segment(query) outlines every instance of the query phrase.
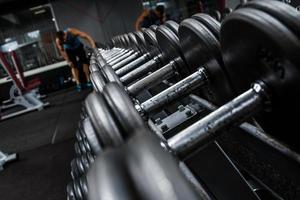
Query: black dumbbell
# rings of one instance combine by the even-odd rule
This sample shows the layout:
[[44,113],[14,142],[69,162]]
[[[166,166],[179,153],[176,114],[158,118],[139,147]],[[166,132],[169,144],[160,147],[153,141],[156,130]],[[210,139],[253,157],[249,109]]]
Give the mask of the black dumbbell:
[[164,200],[173,199],[199,199],[208,200],[212,199],[206,190],[202,187],[201,193],[197,193],[190,183],[182,173],[177,160],[161,148],[159,141],[155,138],[151,137],[149,133],[145,130],[135,129],[139,131],[138,135],[130,140],[128,144],[116,149],[111,149],[98,156],[94,164],[89,171],[87,176],[88,200],[105,199],[160,199]]
[[80,177],[86,173],[90,166],[94,161],[94,156],[92,154],[88,153],[86,154],[84,154],[79,157],[74,158],[71,162],[71,176],[73,180],[78,179],[76,178]]
[[67,199],[70,200],[87,200],[88,198],[88,191],[86,177],[79,177],[81,178],[74,180],[76,181],[70,182],[67,186]]
[[[150,47],[153,45],[156,46],[156,42],[153,42],[153,38],[149,38],[147,39],[150,39],[150,43],[146,40],[141,32],[134,32],[136,33],[131,33],[120,36],[115,39],[118,39],[124,41],[119,43],[125,44],[122,46],[133,49],[136,52],[140,52],[144,54],[140,56],[136,56],[139,58],[135,60],[134,59],[130,59],[134,56],[132,55],[129,57],[123,56],[127,59],[119,59],[113,63],[109,63],[105,55],[101,56],[104,52],[100,50],[100,55],[97,55],[97,59],[101,60],[101,57],[104,58],[104,61],[111,65],[115,65],[115,66],[112,66],[115,71],[125,64],[128,63],[129,60],[134,60],[131,64],[129,65],[131,66],[138,65],[152,57],[153,53],[149,53],[154,50]],[[166,21],[165,25],[175,32],[176,33],[177,32],[177,28],[178,26],[176,22],[172,21]],[[151,31],[155,31],[156,27],[154,26],[153,28],[149,30],[145,29],[143,31],[147,38]],[[118,63],[116,66],[114,63]],[[111,60],[110,57],[109,60]],[[156,53],[158,52],[153,52]]]

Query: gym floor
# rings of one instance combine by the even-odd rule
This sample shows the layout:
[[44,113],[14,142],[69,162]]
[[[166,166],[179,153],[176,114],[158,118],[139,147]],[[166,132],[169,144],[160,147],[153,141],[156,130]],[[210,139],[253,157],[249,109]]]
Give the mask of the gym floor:
[[73,88],[71,88],[48,95],[47,100],[52,105],[41,112],[34,112],[5,121],[0,122],[0,150],[7,152],[17,152],[19,155],[19,160],[5,165],[4,171],[0,172],[0,199],[11,200],[21,199],[26,200],[66,200],[66,184],[71,181],[70,170],[70,163],[74,156],[74,136],[80,116],[81,104],[89,92],[86,90],[80,93]]

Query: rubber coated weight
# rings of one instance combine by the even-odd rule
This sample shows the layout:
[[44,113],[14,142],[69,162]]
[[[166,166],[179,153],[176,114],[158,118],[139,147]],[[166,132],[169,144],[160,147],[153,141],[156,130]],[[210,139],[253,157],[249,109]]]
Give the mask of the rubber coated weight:
[[267,1],[252,1],[245,4],[242,7],[256,8],[257,9],[265,12],[268,13],[284,24],[299,38],[300,38],[300,22],[299,20],[300,16],[300,12],[295,12],[295,8],[291,6],[278,1],[275,1],[271,3]]
[[212,32],[216,39],[217,38],[219,41],[220,27],[220,23],[216,20],[210,16],[205,14],[199,13],[200,14],[196,14],[191,17],[192,18],[199,21],[199,22],[203,24]]
[[205,98],[217,105],[221,105],[230,100],[233,96],[232,88],[221,60],[221,53],[219,41],[214,36],[212,33],[205,25],[194,19],[188,19],[183,21],[180,25],[179,30],[179,34],[182,51],[184,52],[185,59],[188,64],[191,73],[195,71],[202,66],[207,70],[209,80],[208,85],[205,90],[203,90]]
[[116,124],[114,119],[104,98],[100,93],[91,93],[87,98],[85,101],[86,110],[90,117],[93,127],[96,132],[100,142],[104,149],[108,146],[117,146],[123,143],[123,140],[119,129],[117,124]]
[[90,118],[87,118],[82,122],[84,131],[86,137],[84,141],[88,142],[88,143],[90,150],[93,154],[97,154],[101,152],[102,150],[101,144],[99,143],[97,135],[91,123]]
[[175,33],[165,25],[162,25],[157,28],[155,33],[158,44],[163,53],[166,58],[166,59],[171,60],[175,58],[180,57],[182,54],[181,49],[179,44],[179,40]]
[[122,131],[123,138],[127,138],[131,136],[135,131],[137,129],[145,129],[145,126],[143,121],[136,109],[132,105],[132,101],[129,97],[128,95],[123,88],[119,87],[117,84],[112,82],[113,83],[108,83],[105,87],[103,91],[103,94],[115,117],[119,123],[118,124],[122,129],[121,133]]
[[165,25],[169,28],[177,35],[178,34],[178,30],[179,26],[178,23],[174,22],[176,21],[169,20],[167,21],[166,21],[164,25]]
[[[127,159],[129,171],[137,191],[144,199],[160,199],[164,200],[175,199],[199,199],[199,197],[196,193],[193,188],[184,176],[179,168],[179,163],[172,155],[161,147],[161,141],[152,134],[147,132],[137,134],[135,137],[131,138],[126,146],[128,148]],[[168,183],[168,189],[160,189],[165,187],[165,183]]]
[[119,86],[124,87],[122,83],[119,78],[114,71],[111,66],[105,65],[107,66],[105,66],[101,69],[102,71],[102,73],[105,77],[107,82],[116,82]]
[[155,32],[153,30],[149,29],[146,29],[142,31],[143,33],[143,35],[147,44],[154,46],[156,46],[157,48],[158,44],[157,39],[156,40]]
[[165,60],[172,60],[177,63],[177,68],[173,70],[177,70],[180,77],[181,79],[189,74],[184,58],[180,45],[178,37],[173,31],[166,26],[162,25],[157,28],[155,33],[158,43],[159,47],[161,50],[163,54]]
[[123,153],[122,149],[109,149],[103,153],[104,154],[99,155],[90,169],[87,175],[87,182],[89,193],[88,200],[111,199],[142,199],[143,197],[138,196],[138,195],[132,186],[132,182],[127,171],[127,168],[124,160],[125,156]]
[[67,187],[66,191],[67,189],[67,200],[77,200],[75,196],[75,193],[74,192],[72,183],[68,183]]
[[93,88],[98,92],[102,92],[103,90],[103,88],[106,83],[106,81],[102,73],[98,70],[99,71],[95,71],[90,74],[90,78],[93,85]]
[[[299,67],[300,63],[299,50],[300,52],[300,43],[299,38],[291,32],[289,28],[279,21],[265,12],[250,8],[240,8],[225,19],[221,31],[221,44],[224,55],[225,66],[237,92],[240,93],[246,90],[253,81],[262,79],[272,92],[272,107],[271,105],[272,112],[265,112],[260,114],[259,122],[268,133],[272,134],[281,139],[295,148],[299,149],[298,140],[293,139],[292,134],[287,134],[293,132],[297,127],[297,123],[294,116],[298,114],[300,109],[297,105],[300,100],[300,93],[299,89],[300,81],[299,77],[300,73]],[[232,30],[239,29],[239,34],[232,34]]]

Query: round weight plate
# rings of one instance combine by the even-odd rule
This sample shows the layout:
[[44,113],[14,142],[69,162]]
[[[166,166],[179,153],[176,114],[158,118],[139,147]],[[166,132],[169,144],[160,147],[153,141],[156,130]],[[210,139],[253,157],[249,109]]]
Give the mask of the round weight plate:
[[79,141],[78,144],[82,154],[84,154],[88,152],[86,147],[84,143],[84,141]]
[[78,142],[75,142],[74,145],[75,153],[80,156],[81,155],[82,155],[81,149],[80,148]]
[[128,47],[129,42],[129,38],[127,34],[123,34],[125,35],[120,36],[121,41],[120,46],[124,48],[124,47]]
[[107,104],[105,101],[104,97],[99,93],[91,93],[87,98],[85,101],[85,106],[88,114],[91,120],[91,122],[96,132],[100,142],[104,148],[111,146],[116,146],[120,145],[124,142],[123,141],[119,128],[115,122],[115,121]]
[[93,87],[97,92],[101,92],[103,91],[103,87],[104,87],[106,83],[105,79],[102,74],[101,71],[95,71],[91,73],[90,76],[91,81],[93,85]]
[[96,133],[89,118],[86,118],[83,122],[83,128],[86,136],[86,140],[87,140],[89,145],[91,149],[91,152],[96,155],[100,153],[102,150],[101,144],[100,144]]
[[73,185],[74,191],[76,198],[74,199],[83,199],[83,195],[79,184],[77,184],[74,180]]
[[[259,121],[265,130],[270,134],[275,135],[286,142],[295,145],[297,140],[292,138],[291,134],[282,134],[285,133],[292,133],[297,126],[296,117],[300,112],[299,106],[295,106],[300,102],[300,93],[299,89],[300,83],[300,59],[299,55],[300,49],[300,40],[290,30],[287,26],[270,15],[262,11],[250,8],[241,8],[228,16],[224,21],[221,28],[221,44],[224,55],[224,62],[236,90],[239,94],[249,88],[250,84],[257,80],[261,80],[265,82],[272,94],[272,112],[265,112],[260,114],[261,120]],[[233,34],[232,30],[239,30],[238,34]]]
[[138,51],[139,47],[139,45],[135,35],[133,33],[129,33],[128,35],[129,41],[129,47],[133,48],[135,51]]
[[223,64],[220,60],[221,54],[219,43],[212,33],[203,24],[198,21],[194,19],[187,19],[182,22],[179,28],[179,34],[181,46],[185,56],[186,61],[188,64],[190,71],[193,72],[202,66],[206,69],[209,79],[208,86],[203,90],[205,98],[217,105],[221,105],[230,100],[233,96],[232,88],[227,76],[226,72],[224,69]]
[[140,31],[134,32],[135,35],[138,43],[138,44],[143,46],[144,48],[146,46],[146,42],[142,32]]
[[75,194],[73,188],[73,184],[72,183],[68,183],[67,188],[67,200],[72,200],[76,199]]
[[76,177],[74,178],[77,178],[81,176],[85,170],[85,167],[83,161],[82,163],[82,158],[84,155],[84,154],[80,157],[75,158],[75,162],[78,170],[77,173],[74,173]]
[[77,181],[78,181],[83,195],[83,199],[87,199],[88,197],[88,192],[87,181],[85,176],[80,177]]
[[[152,134],[147,131],[143,131],[143,133],[139,133],[131,139],[126,147],[127,151],[126,157],[128,165],[128,171],[134,186],[137,188],[136,190],[140,195],[146,199],[186,199],[193,200],[200,199],[193,187],[187,180],[180,169],[178,161],[168,152],[161,147],[161,141]],[[168,189],[160,189],[165,187],[167,182]]]
[[272,2],[272,3],[265,1],[257,1],[253,2],[250,2],[242,6],[245,7],[255,8],[265,12],[268,13],[287,26],[294,34],[300,38],[300,20],[299,22],[300,16],[300,12],[295,11],[295,8],[287,4],[277,1]]
[[86,154],[88,152],[92,152],[90,145],[87,139],[83,139],[82,141],[84,146],[85,146],[86,150]]
[[123,85],[119,78],[114,71],[111,66],[107,65],[102,68],[102,73],[105,77],[106,78],[106,82],[116,82],[119,86],[123,88]]
[[100,69],[97,63],[93,63],[95,64],[91,64],[89,67],[90,72],[95,72],[100,70]]
[[124,159],[125,156],[123,152],[125,150],[121,149],[109,149],[99,156],[97,158],[92,166],[88,172],[87,177],[87,184],[89,192],[88,196],[90,200],[95,200],[104,199],[102,200],[111,199],[116,199],[114,200],[123,199],[141,199],[141,196],[138,196],[136,191],[133,185],[131,178],[128,174],[126,163]]
[[72,160],[70,166],[71,164],[71,175],[73,180],[77,178],[79,173],[79,170],[78,170],[76,158]]
[[176,21],[169,20],[165,22],[165,26],[166,26],[172,30],[174,34],[175,33],[177,35],[178,35],[178,31],[179,27],[178,23],[174,22]]
[[170,60],[177,58],[182,56],[181,50],[178,37],[176,35],[173,31],[166,26],[164,25],[162,25],[157,28],[155,33],[159,46],[159,47],[162,51],[164,55],[165,59]]
[[158,47],[158,43],[156,39],[155,32],[154,32],[150,29],[145,29],[141,32],[143,32],[144,37],[147,44],[148,45]]
[[139,47],[142,52],[142,53],[146,53],[151,50],[151,46],[149,45],[147,45],[146,41],[142,32],[140,31],[136,31],[138,32],[134,32],[135,35],[139,45]]
[[191,17],[192,18],[200,22],[206,26],[213,34],[219,41],[220,28],[220,24],[217,20],[206,14],[204,14],[198,13],[200,14],[196,14]]
[[137,130],[145,128],[145,127],[144,123],[141,117],[135,108],[131,100],[128,95],[123,88],[122,88],[115,83],[108,83],[105,87],[103,91],[103,94],[113,113],[118,122],[119,126],[122,127],[122,133],[123,137],[127,139],[130,136]]

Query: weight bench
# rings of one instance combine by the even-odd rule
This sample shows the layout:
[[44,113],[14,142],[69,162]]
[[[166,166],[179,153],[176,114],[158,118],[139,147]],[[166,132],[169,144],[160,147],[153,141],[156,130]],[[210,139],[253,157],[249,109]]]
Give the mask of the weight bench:
[[[38,88],[41,84],[41,81],[38,79],[33,79],[27,82],[24,77],[24,73],[22,68],[19,63],[15,52],[13,51],[8,53],[14,67],[12,67],[7,60],[3,52],[0,52],[0,63],[3,67],[12,80],[13,84],[9,92],[10,98],[2,103],[1,108],[3,110],[7,110],[19,106],[24,108],[21,110],[16,110],[7,114],[3,114],[0,119],[3,120],[17,116],[26,113],[37,110],[41,111],[44,107],[49,105],[49,103],[45,103],[40,100],[45,97],[39,94]],[[16,73],[15,73],[14,69],[15,67]]]

